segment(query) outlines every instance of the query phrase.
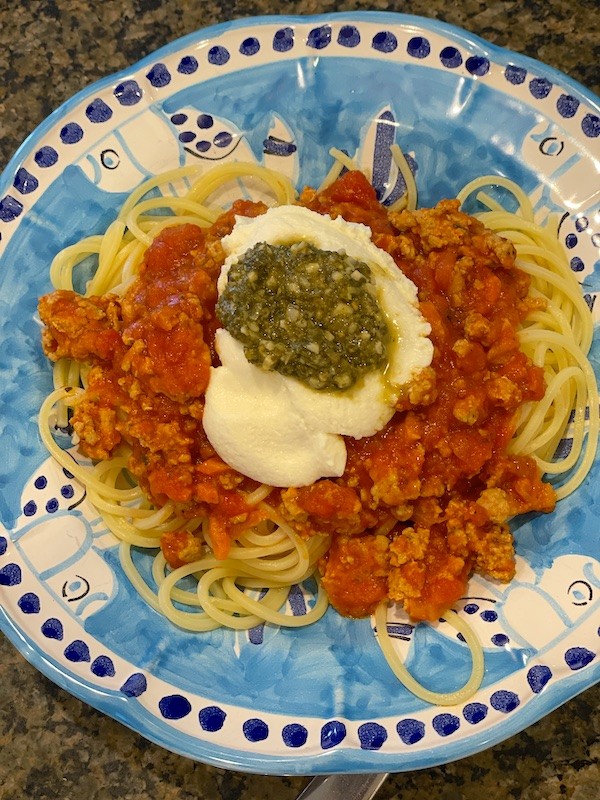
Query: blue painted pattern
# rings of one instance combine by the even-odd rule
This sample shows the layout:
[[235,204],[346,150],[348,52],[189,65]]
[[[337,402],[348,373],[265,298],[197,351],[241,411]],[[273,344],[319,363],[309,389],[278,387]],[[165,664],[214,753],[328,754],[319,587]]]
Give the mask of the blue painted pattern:
[[[32,318],[35,298],[60,234],[76,239],[83,231],[103,229],[129,186],[115,193],[91,184],[81,165],[92,157],[97,138],[115,134],[119,146],[127,146],[127,124],[114,128],[117,114],[145,115],[169,127],[178,158],[197,157],[230,153],[239,140],[258,160],[298,158],[305,183],[318,183],[328,147],[340,144],[350,153],[360,147],[360,128],[374,132],[371,159],[379,196],[389,203],[405,189],[400,178],[390,182],[389,166],[382,154],[389,143],[386,134],[404,124],[413,134],[402,141],[427,203],[455,191],[467,171],[496,166],[518,178],[528,192],[536,186],[529,171],[488,144],[497,130],[509,130],[518,151],[536,119],[545,114],[555,128],[542,134],[549,159],[562,155],[557,125],[575,123],[584,144],[600,136],[600,119],[595,109],[569,81],[531,61],[467,39],[447,27],[425,22],[405,27],[392,15],[346,15],[334,18],[233,26],[230,33],[215,30],[208,47],[198,51],[193,41],[168,48],[136,69],[90,89],[85,99],[67,105],[57,126],[43,126],[7,173],[0,201],[0,232],[17,229],[2,266],[7,269],[16,250],[40,242],[28,209],[49,222],[42,245],[27,271],[13,283],[27,301],[31,317],[16,324],[16,349],[3,377],[6,388],[23,379],[20,364],[31,363],[30,344],[38,334]],[[320,769],[321,757],[333,756],[342,768],[367,768],[392,752],[391,769],[438,763],[446,746],[459,756],[470,748],[462,740],[480,729],[491,739],[510,734],[543,712],[530,710],[532,697],[543,708],[547,693],[559,690],[563,677],[546,666],[545,653],[522,652],[499,626],[502,616],[479,600],[466,602],[462,611],[489,631],[486,651],[491,677],[477,697],[460,708],[436,713],[409,697],[386,672],[368,625],[343,623],[329,613],[318,630],[290,634],[261,626],[250,632],[237,655],[224,634],[207,635],[205,645],[178,633],[174,653],[160,654],[166,665],[153,671],[163,631],[153,612],[141,609],[140,622],[153,644],[141,643],[134,626],[122,615],[123,631],[115,630],[100,610],[83,623],[72,610],[90,575],[77,573],[53,588],[10,543],[30,525],[53,523],[83,500],[70,472],[50,480],[44,472],[26,484],[42,457],[24,433],[50,383],[47,376],[10,420],[19,461],[10,460],[0,514],[10,533],[0,537],[0,587],[11,607],[12,621],[42,653],[46,649],[78,693],[90,702],[103,691],[121,704],[106,709],[136,708],[131,717],[144,729],[158,727],[165,745],[184,748],[209,760],[216,756],[211,743],[219,741],[219,752],[247,764],[260,747],[269,750],[263,769],[278,771],[268,760],[274,752],[279,762]],[[594,216],[584,208],[561,233],[574,272],[593,273],[593,259],[579,255],[583,240],[600,247],[600,234],[590,230]],[[447,678],[435,669],[437,656],[451,674],[465,645],[435,631],[427,641],[434,655],[414,659],[442,685]],[[574,680],[598,669],[598,644],[583,638],[562,646],[563,670]],[[261,99],[276,82],[284,89],[268,109],[290,123],[290,137],[276,137],[263,125],[265,112]],[[468,118],[453,125],[443,114],[448,97],[455,99],[458,80],[471,101]],[[398,646],[418,651],[421,631],[398,621],[389,628]],[[306,55],[320,62],[320,69],[306,73],[318,92],[308,100],[297,90],[297,65],[306,69]],[[233,120],[226,120],[209,81],[218,75],[222,91],[239,101]],[[75,195],[96,214],[62,231]],[[426,109],[411,88],[431,72],[437,77]],[[337,91],[352,93],[354,80],[370,86],[362,107],[347,100],[340,104]],[[133,597],[120,585],[116,595],[101,598],[108,608],[129,608]],[[85,540],[87,548],[117,574],[115,554]],[[98,174],[117,167],[124,152],[103,152]],[[293,613],[306,613],[305,598],[300,590],[290,597]],[[524,104],[522,128],[512,114],[514,96]],[[197,697],[199,673],[208,684],[208,697]],[[304,157],[317,140],[323,160]],[[544,551],[550,559],[563,553],[544,540]],[[576,532],[562,544],[576,552]],[[478,164],[465,163],[465,152],[477,154]],[[532,523],[532,537],[542,540],[543,532]],[[199,746],[181,737],[201,735]],[[497,117],[486,122],[491,101]],[[138,165],[137,182],[149,170]],[[581,528],[563,521],[565,532]],[[240,686],[248,692],[236,706]],[[498,74],[506,92],[497,89]]]

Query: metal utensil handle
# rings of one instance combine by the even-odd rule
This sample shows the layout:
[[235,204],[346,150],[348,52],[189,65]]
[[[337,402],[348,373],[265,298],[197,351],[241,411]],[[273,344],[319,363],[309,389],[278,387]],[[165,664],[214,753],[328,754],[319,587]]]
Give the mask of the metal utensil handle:
[[313,779],[297,798],[297,800],[371,800],[375,795],[387,777],[388,773],[380,773],[376,774],[339,774],[317,777]]

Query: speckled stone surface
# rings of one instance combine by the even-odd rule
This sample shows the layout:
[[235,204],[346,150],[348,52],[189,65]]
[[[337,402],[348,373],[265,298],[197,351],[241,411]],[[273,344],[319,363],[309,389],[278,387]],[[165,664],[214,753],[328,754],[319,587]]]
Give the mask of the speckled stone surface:
[[[308,14],[360,9],[398,11],[432,17],[466,28],[494,43],[537,58],[565,72],[595,92],[600,94],[600,17],[597,0],[458,0],[415,0],[411,2],[307,0],[300,2],[212,0],[0,0],[0,168],[4,167],[23,139],[55,108],[89,83],[126,67],[169,41],[205,26],[237,17],[272,13]],[[38,674],[5,638],[0,639],[0,800],[107,800],[113,798],[132,800],[213,800],[294,800],[309,778],[281,778],[242,774],[195,763],[152,745],[133,732],[81,703]],[[600,690],[600,685],[585,692],[528,730],[482,753],[441,767],[391,776],[378,795],[381,800],[427,798],[434,800],[560,800],[600,800]]]

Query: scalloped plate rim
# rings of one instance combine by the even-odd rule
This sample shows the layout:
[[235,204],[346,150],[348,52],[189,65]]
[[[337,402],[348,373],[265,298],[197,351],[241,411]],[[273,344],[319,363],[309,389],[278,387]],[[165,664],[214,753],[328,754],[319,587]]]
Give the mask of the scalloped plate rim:
[[6,180],[10,181],[17,165],[21,163],[24,155],[30,151],[32,142],[40,137],[71,108],[78,105],[87,97],[119,81],[148,64],[154,63],[162,56],[169,55],[192,42],[196,44],[231,30],[285,22],[300,25],[310,23],[324,24],[345,19],[369,22],[380,20],[403,27],[414,25],[440,31],[450,36],[478,46],[483,50],[506,59],[514,57],[524,64],[536,69],[540,76],[552,76],[576,92],[600,113],[600,97],[576,80],[561,71],[534,58],[495,44],[458,26],[431,18],[397,12],[357,11],[340,11],[329,14],[301,15],[270,15],[241,17],[234,20],[215,24],[184,35],[166,44],[127,67],[90,83],[62,103],[34,128],[23,141],[9,160],[0,177],[0,193],[5,192]]
[[[509,731],[504,727],[495,726],[479,737],[475,747],[472,739],[445,743],[445,747],[431,747],[415,753],[413,762],[394,766],[394,762],[405,757],[395,754],[378,753],[378,763],[373,765],[373,754],[368,750],[357,750],[343,746],[311,756],[267,757],[233,749],[225,749],[194,739],[198,744],[197,752],[192,748],[179,747],[166,739],[179,736],[173,731],[166,737],[161,727],[157,736],[153,730],[140,730],[119,709],[119,699],[57,666],[45,652],[32,644],[5,610],[0,608],[0,627],[9,640],[33,667],[70,694],[123,724],[156,744],[180,755],[220,767],[269,775],[323,774],[334,772],[399,771],[436,766],[473,755],[499,743],[519,732],[600,681],[600,661],[579,673],[569,676],[567,692],[564,679],[545,689],[543,701],[530,720],[523,720],[523,714],[515,715]],[[247,16],[201,28],[167,43],[130,66],[92,82],[62,103],[27,136],[9,160],[0,177],[0,193],[4,193],[23,158],[31,153],[36,143],[58,121],[87,98],[164,57],[193,44],[198,44],[232,30],[284,23],[291,25],[324,24],[341,21],[375,22],[379,21],[405,29],[414,26],[433,31],[478,48],[499,63],[514,62],[534,70],[539,77],[547,77],[576,93],[589,105],[600,112],[600,98],[580,83],[559,70],[533,58],[492,43],[455,25],[431,18],[394,12],[364,11],[342,11],[328,14]],[[222,756],[207,753],[207,748],[222,751]]]

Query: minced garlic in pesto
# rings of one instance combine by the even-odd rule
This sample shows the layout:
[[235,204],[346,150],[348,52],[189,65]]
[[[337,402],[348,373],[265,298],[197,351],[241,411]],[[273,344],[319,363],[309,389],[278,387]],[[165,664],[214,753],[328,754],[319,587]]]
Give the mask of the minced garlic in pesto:
[[272,370],[297,379],[316,390],[344,390],[353,386],[363,374],[386,365],[389,336],[387,324],[377,301],[370,266],[341,252],[323,251],[305,241],[288,245],[256,244],[229,268],[227,283],[217,304],[217,316],[230,334],[243,344],[247,360],[267,371]]

